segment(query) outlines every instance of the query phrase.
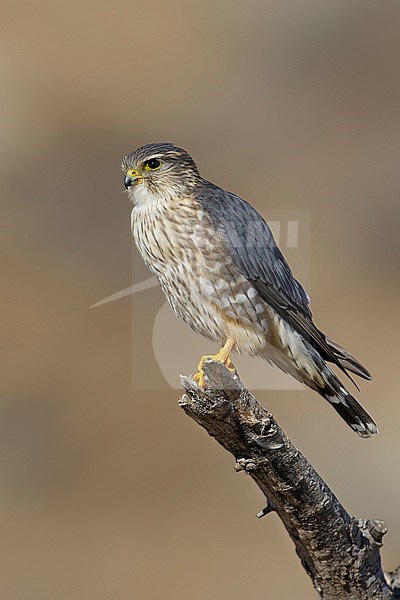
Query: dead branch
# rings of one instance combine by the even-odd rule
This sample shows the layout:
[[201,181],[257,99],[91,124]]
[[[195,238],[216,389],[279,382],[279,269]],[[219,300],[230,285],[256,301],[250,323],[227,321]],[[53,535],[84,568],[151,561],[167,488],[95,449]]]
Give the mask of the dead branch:
[[190,378],[181,376],[182,384],[186,391],[180,401],[182,409],[236,458],[236,470],[243,470],[250,475],[266,497],[266,508],[257,516],[262,516],[272,511],[276,511],[294,543],[298,554],[320,597],[326,600],[355,599],[387,600],[398,597],[399,573],[395,572],[388,574],[386,581],[381,565],[380,549],[386,528],[382,520],[357,519],[350,516],[308,461],[295,447],[282,430],[276,421],[243,386],[237,375],[232,375],[222,364],[209,360],[204,365],[207,387],[204,391]]

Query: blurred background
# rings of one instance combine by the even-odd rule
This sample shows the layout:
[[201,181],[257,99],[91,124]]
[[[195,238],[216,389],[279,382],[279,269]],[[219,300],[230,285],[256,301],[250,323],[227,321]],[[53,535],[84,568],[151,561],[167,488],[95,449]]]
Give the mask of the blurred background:
[[[0,516],[2,544],[0,596],[9,600],[86,600],[242,598],[245,593],[256,597],[309,599],[315,593],[277,516],[258,520],[254,516],[263,506],[262,495],[249,478],[234,472],[234,461],[177,407],[179,391],[139,392],[132,381],[132,323],[146,321],[163,302],[160,291],[143,292],[142,315],[129,297],[89,310],[91,304],[132,284],[132,264],[137,265],[136,281],[149,277],[134,253],[130,230],[130,206],[123,192],[120,157],[141,144],[168,140],[191,151],[205,177],[249,199],[261,211],[305,211],[310,217],[309,288],[317,324],[361,359],[375,376],[372,383],[362,382],[358,397],[377,422],[382,434],[368,441],[360,440],[318,396],[310,391],[263,391],[258,396],[335,492],[352,516],[384,519],[389,529],[383,550],[384,568],[392,569],[400,562],[398,450],[398,319],[400,92],[400,7],[397,1],[238,0],[146,2],[73,0],[69,2],[2,1],[0,69],[2,79],[0,133],[2,217],[2,389],[0,411]],[[159,376],[156,364],[139,352],[137,356],[149,378]],[[147,331],[137,328],[134,346],[146,345]]]

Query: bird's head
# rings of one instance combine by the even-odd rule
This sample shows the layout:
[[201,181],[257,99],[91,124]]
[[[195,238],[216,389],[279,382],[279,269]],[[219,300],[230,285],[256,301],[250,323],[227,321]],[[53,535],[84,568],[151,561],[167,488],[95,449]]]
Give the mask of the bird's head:
[[126,188],[132,201],[136,204],[154,199],[172,198],[190,192],[201,180],[197,166],[191,156],[184,150],[169,143],[155,143],[143,146],[124,157],[122,163],[122,169],[125,175],[124,182]]

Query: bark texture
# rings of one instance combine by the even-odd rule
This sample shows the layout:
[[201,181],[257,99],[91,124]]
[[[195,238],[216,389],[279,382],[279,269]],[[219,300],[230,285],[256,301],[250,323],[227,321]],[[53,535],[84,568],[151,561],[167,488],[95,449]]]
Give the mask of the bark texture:
[[181,376],[182,384],[186,391],[180,401],[182,409],[236,458],[236,470],[243,470],[250,475],[266,497],[266,508],[257,516],[262,516],[272,511],[276,511],[294,543],[298,554],[320,597],[326,600],[355,599],[387,600],[398,597],[399,575],[397,571],[384,576],[381,565],[380,549],[383,536],[387,530],[382,520],[356,519],[350,516],[308,461],[294,446],[273,418],[243,386],[237,375],[233,375],[221,364],[210,360],[203,365],[208,388],[202,389],[190,378]]

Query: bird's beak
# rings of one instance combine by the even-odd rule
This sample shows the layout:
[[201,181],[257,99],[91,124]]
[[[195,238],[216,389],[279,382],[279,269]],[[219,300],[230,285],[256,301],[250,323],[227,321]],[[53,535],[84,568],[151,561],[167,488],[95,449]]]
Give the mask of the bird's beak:
[[143,179],[142,176],[135,170],[132,169],[128,170],[126,175],[124,179],[124,184],[126,189],[138,183]]

